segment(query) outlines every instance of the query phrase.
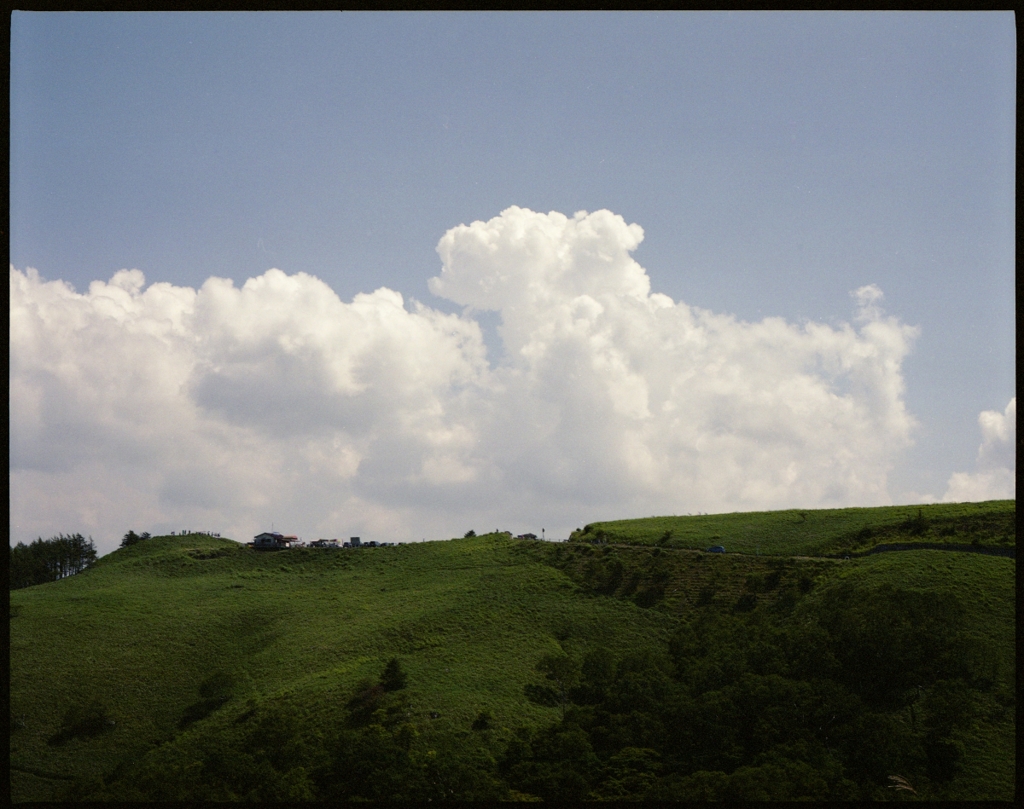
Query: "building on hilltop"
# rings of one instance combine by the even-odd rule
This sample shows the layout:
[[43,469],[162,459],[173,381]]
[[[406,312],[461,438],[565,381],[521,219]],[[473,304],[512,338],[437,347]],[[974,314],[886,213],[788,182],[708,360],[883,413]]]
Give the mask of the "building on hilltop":
[[293,536],[286,536],[276,532],[265,532],[255,536],[252,545],[253,548],[259,550],[267,550],[286,549],[297,543],[297,537]]

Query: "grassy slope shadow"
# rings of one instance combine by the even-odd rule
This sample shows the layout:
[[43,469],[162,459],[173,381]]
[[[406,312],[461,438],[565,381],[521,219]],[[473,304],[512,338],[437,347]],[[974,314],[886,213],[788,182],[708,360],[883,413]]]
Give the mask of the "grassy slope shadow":
[[113,728],[116,723],[109,715],[107,708],[101,701],[95,699],[88,703],[72,705],[65,714],[60,727],[57,732],[46,741],[51,746],[60,746],[76,738],[89,738],[97,736]]

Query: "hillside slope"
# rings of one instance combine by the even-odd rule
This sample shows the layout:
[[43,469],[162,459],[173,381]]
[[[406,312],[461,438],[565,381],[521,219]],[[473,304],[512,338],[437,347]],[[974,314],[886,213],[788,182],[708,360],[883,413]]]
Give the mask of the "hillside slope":
[[[58,800],[68,779],[109,771],[182,734],[181,719],[200,699],[200,687],[217,671],[237,682],[232,698],[218,713],[237,715],[248,705],[283,699],[324,729],[339,722],[348,694],[363,677],[375,677],[389,658],[399,656],[409,676],[408,694],[415,720],[440,727],[467,728],[480,711],[489,711],[499,727],[551,719],[555,709],[534,705],[522,693],[540,656],[594,638],[619,649],[665,641],[673,619],[616,599],[598,603],[578,597],[577,588],[566,575],[530,555],[518,554],[514,540],[486,537],[351,551],[302,549],[260,554],[230,540],[191,536],[155,538],[104,557],[94,569],[62,581],[12,592],[11,648],[12,788],[16,800]],[[102,734],[51,744],[69,710],[98,698],[115,724]]]
[[818,556],[860,553],[887,542],[967,544],[985,548],[1009,549],[1015,546],[1015,500],[972,503],[759,512],[645,518],[592,523],[573,533],[571,540],[594,541],[695,549],[721,544],[730,552]]
[[[890,795],[888,775],[910,776],[922,797],[1009,800],[1014,788],[1014,560],[980,554],[925,550],[851,558],[804,558],[809,546],[835,548],[872,525],[887,540],[922,537],[940,521],[927,511],[925,530],[914,534],[916,514],[878,512],[874,524],[865,514],[821,542],[821,514],[805,512],[816,539],[777,530],[770,555],[708,554],[677,547],[680,537],[632,520],[631,546],[612,546],[605,527],[605,544],[516,541],[500,535],[372,549],[257,552],[229,540],[201,536],[153,538],[103,557],[94,568],[65,580],[11,592],[11,790],[15,802],[76,798],[200,800],[377,797],[414,796],[511,797],[684,799],[790,797],[849,799]],[[815,723],[769,705],[749,706],[738,714],[771,717],[778,727],[729,740],[711,726],[693,739],[676,734],[730,713],[724,706],[765,690],[803,695],[810,715],[829,704],[850,712],[849,738],[838,747]],[[1006,503],[975,509],[976,535],[999,545],[1005,535]],[[914,755],[871,760],[872,732],[896,740]],[[405,688],[390,694],[373,684],[394,658],[407,676]],[[568,742],[582,754],[573,770],[551,774],[547,760],[565,758]],[[795,516],[785,512],[745,517],[788,526]],[[372,759],[368,773],[350,782],[362,749]],[[372,762],[389,757],[396,781],[390,785]],[[710,540],[705,524],[688,540],[699,547]],[[918,671],[919,682],[902,683],[904,670]],[[607,700],[636,692],[617,707]],[[973,514],[952,515],[964,527]]]

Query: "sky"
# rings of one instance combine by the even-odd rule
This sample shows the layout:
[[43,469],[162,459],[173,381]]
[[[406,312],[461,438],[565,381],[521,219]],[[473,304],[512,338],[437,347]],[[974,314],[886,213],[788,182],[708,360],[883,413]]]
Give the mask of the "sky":
[[1014,264],[1016,45],[1013,13],[634,13],[13,13],[11,25],[10,250],[10,542],[81,531],[108,553],[126,531],[209,530],[244,541],[269,528],[302,536],[414,541],[499,529],[563,538],[589,521],[659,515],[1013,498],[1016,442]]

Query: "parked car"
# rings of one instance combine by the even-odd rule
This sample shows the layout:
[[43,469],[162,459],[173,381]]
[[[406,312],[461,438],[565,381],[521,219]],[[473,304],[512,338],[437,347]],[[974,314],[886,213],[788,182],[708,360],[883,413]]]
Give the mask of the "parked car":
[[707,551],[709,553],[726,553],[724,546],[717,545],[708,548]]

